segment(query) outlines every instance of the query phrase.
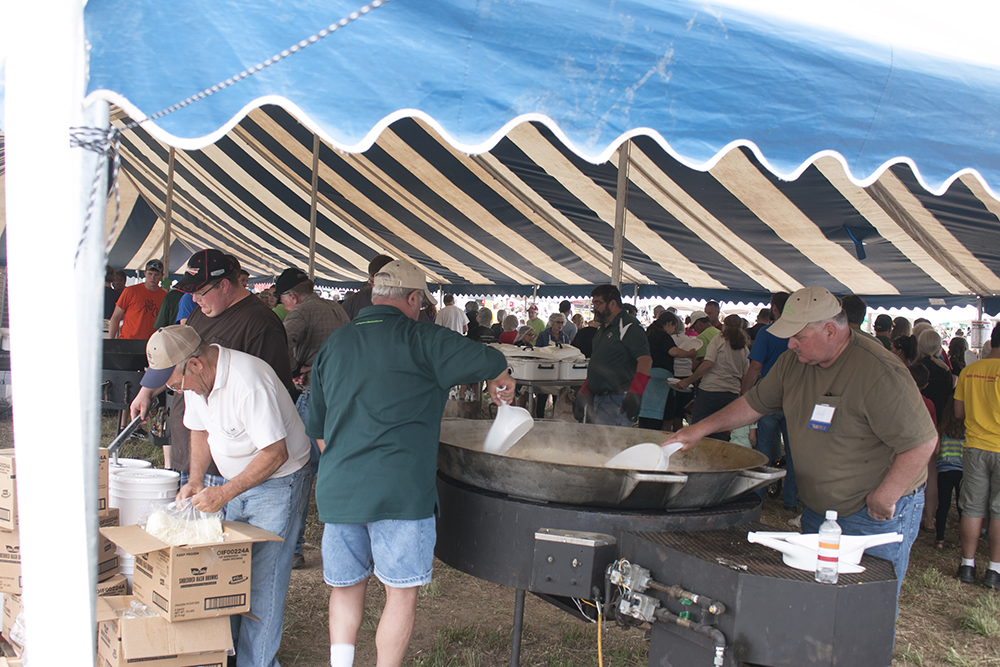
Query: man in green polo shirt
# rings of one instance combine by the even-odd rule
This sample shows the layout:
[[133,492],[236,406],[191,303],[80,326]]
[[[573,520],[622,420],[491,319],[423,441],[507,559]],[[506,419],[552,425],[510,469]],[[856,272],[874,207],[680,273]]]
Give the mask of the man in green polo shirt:
[[325,524],[322,548],[325,582],[332,586],[329,611],[332,667],[353,665],[354,646],[363,615],[366,586],[372,571],[386,586],[386,603],[375,638],[379,665],[400,665],[412,632],[418,587],[431,581],[437,502],[435,479],[441,419],[450,387],[486,380],[494,402],[513,400],[515,385],[503,354],[446,328],[417,322],[422,306],[437,303],[426,288],[424,272],[411,262],[398,260],[385,265],[373,279],[372,306],[366,307],[348,324],[333,332],[318,352],[312,370],[312,390],[307,434],[316,439],[322,452],[315,492],[320,521]]

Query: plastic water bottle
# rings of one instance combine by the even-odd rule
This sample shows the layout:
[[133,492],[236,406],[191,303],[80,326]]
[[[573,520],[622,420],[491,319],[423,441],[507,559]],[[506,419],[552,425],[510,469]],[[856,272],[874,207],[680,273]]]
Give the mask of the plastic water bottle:
[[839,560],[839,547],[842,531],[837,521],[838,515],[836,511],[828,510],[825,515],[826,520],[822,523],[819,529],[818,539],[819,545],[815,575],[815,582],[835,584],[838,580]]

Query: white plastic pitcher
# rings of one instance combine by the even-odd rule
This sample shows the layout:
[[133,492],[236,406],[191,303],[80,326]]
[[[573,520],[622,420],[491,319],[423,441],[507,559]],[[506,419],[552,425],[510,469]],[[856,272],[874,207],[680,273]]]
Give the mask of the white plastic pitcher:
[[151,503],[166,504],[173,501],[179,489],[180,473],[175,471],[149,468],[124,468],[112,468],[109,472],[109,507],[119,509],[121,526],[138,524],[143,512]]
[[511,406],[501,402],[497,410],[497,415],[484,440],[483,451],[488,453],[501,455],[505,453],[533,427],[534,421],[530,413],[524,408]]

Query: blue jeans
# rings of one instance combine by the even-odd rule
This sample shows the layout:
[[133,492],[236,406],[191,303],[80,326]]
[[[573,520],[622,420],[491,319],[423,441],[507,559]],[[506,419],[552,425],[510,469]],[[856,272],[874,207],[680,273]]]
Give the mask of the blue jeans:
[[[866,506],[852,515],[837,518],[844,535],[870,535],[891,532],[902,533],[903,542],[868,548],[865,553],[892,561],[897,579],[897,600],[902,582],[907,570],[910,551],[913,543],[918,533],[924,505],[924,486],[899,499],[896,503],[895,515],[891,520],[879,521],[871,517]],[[820,524],[826,519],[824,515],[806,507],[801,518],[802,533],[818,533]]]
[[[302,555],[304,547],[304,534],[309,507],[308,496],[311,491],[313,482],[318,472],[320,453],[317,441],[310,437],[310,457],[308,469],[309,475],[305,484],[307,491],[307,501],[303,509],[301,523],[295,546],[295,555]],[[310,390],[305,388],[296,401],[296,409],[304,424],[308,429],[308,410]]]
[[[203,485],[205,488],[223,486],[227,481],[224,477],[207,474],[204,475]],[[184,486],[189,480],[189,472],[180,472],[180,486]]]
[[[723,409],[740,397],[737,393],[709,391],[699,389],[695,397],[692,415],[692,423],[696,423]],[[725,441],[729,441],[729,434],[725,432],[717,432],[706,435],[706,437]]]
[[595,395],[593,403],[593,413],[587,417],[588,423],[616,426],[631,426],[632,422],[625,413],[621,411],[621,406],[626,394],[625,392],[618,394]]
[[[778,411],[764,415],[757,421],[757,450],[769,457],[769,464],[772,465],[780,459],[781,455],[780,438],[784,437],[785,451],[786,474],[783,481],[783,504],[788,507],[793,507],[798,504],[797,487],[787,428],[787,422],[783,412]],[[761,489],[757,492],[763,497],[765,490]]]
[[225,520],[246,522],[274,533],[284,541],[253,543],[251,559],[251,593],[250,612],[260,620],[232,615],[231,620],[238,667],[279,667],[276,657],[281,641],[285,602],[289,586],[294,548],[303,508],[308,503],[308,490],[305,484],[309,467],[304,468],[284,477],[268,480],[246,491],[227,503],[225,510]]

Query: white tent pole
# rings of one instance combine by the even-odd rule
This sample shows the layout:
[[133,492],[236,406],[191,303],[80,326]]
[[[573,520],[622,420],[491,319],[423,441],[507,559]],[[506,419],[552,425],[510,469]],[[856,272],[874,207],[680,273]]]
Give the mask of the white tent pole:
[[164,264],[164,278],[169,285],[170,267],[170,249],[172,230],[172,210],[174,194],[175,158],[176,149],[170,146],[168,162],[167,186],[165,212],[165,228],[163,240],[163,253],[162,260]]
[[631,141],[627,139],[619,149],[618,173],[617,180],[615,222],[611,276],[611,283],[620,289],[623,265],[624,237],[627,207],[629,173],[629,157]]
[[314,279],[315,275],[316,226],[317,218],[318,196],[318,170],[319,162],[320,140],[318,135],[314,133],[313,140],[312,175],[310,213],[310,230],[309,245],[308,274],[310,279]]
[[[7,247],[14,422],[27,655],[32,665],[93,666],[95,651],[95,596],[97,533],[97,448],[99,433],[99,367],[101,351],[106,184],[106,162],[90,151],[70,146],[70,127],[109,127],[108,106],[103,102],[85,110],[82,105],[86,76],[82,0],[52,0],[45,2],[6,3],[5,21],[7,50],[5,103]],[[67,296],[61,300],[58,322],[44,322],[39,267],[42,256],[46,266],[59,266]],[[37,214],[40,200],[46,203],[44,217]],[[96,201],[91,199],[96,175]],[[92,205],[88,225],[84,213]]]

